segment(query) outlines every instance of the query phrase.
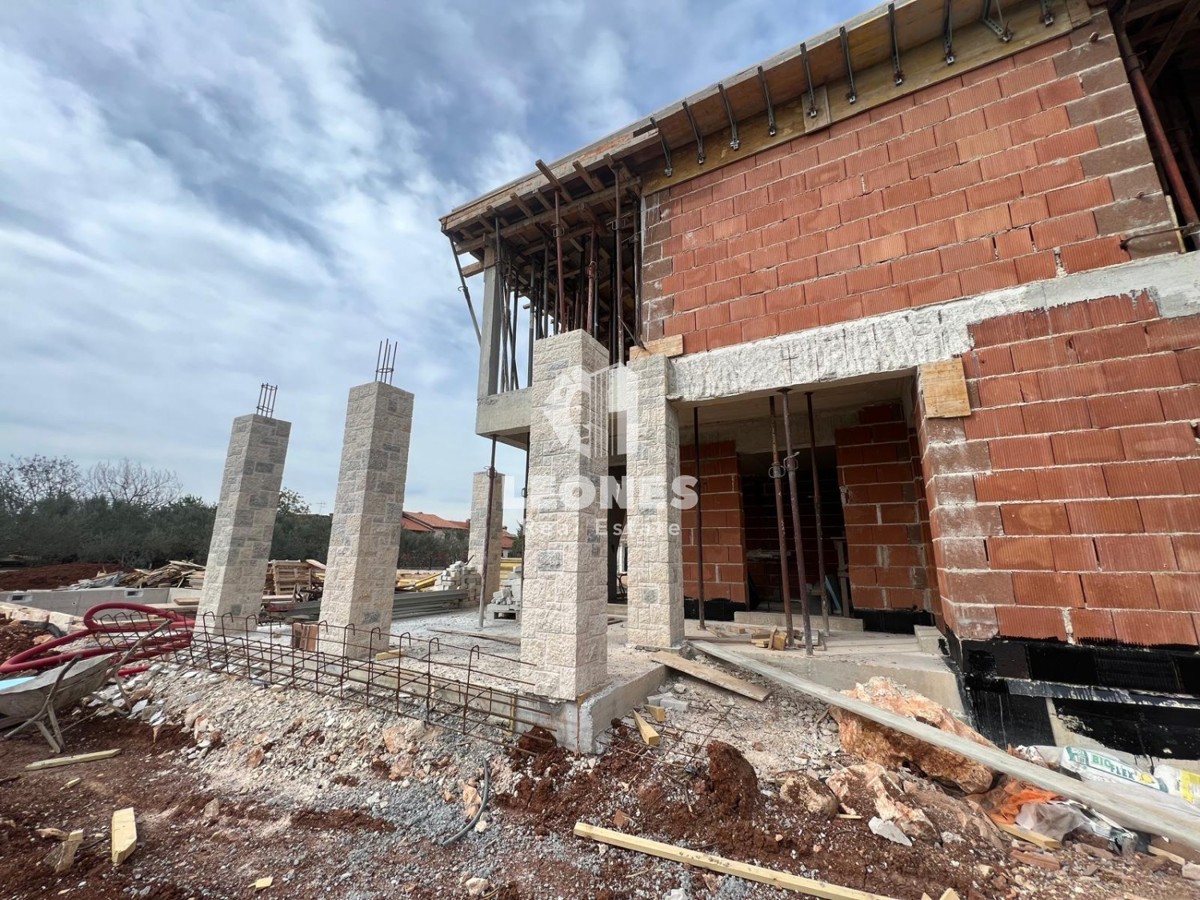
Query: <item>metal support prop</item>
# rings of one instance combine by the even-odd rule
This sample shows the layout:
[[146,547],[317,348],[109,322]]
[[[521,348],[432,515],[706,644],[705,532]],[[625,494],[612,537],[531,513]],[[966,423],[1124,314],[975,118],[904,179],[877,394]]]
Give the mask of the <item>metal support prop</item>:
[[[1011,41],[1013,36],[1011,29],[1004,18],[1000,0],[983,0],[983,10],[981,16],[982,23],[995,33],[1001,41],[1006,43]],[[992,18],[990,12],[994,2],[996,9],[996,19]]]
[[789,566],[786,533],[786,524],[782,483],[786,475],[783,467],[780,462],[777,432],[775,399],[772,395],[769,399],[769,414],[771,423],[772,465],[769,473],[774,485],[777,530],[780,556],[781,590],[781,597],[783,604],[787,647],[794,646]]
[[587,305],[586,309],[588,333],[594,338],[598,336],[597,269],[597,248],[598,238],[595,225],[593,225],[589,241],[589,259],[587,267]]
[[682,102],[682,107],[691,127],[697,148],[697,159],[699,165],[703,165],[706,159],[703,138],[700,133],[689,104],[686,100]]
[[816,436],[813,403],[813,392],[807,391],[806,398],[810,445],[811,474],[813,485],[813,498],[815,517],[819,588],[824,632],[827,640],[830,633],[830,600],[826,584],[825,560],[823,550],[822,510],[816,449]]
[[453,238],[448,235],[447,236],[450,241],[453,255],[460,280],[460,286],[459,290],[463,293],[477,337],[477,341],[481,344],[481,331],[477,316],[473,306],[468,287],[458,255],[457,251],[454,246]]
[[808,102],[807,111],[807,115],[811,118],[818,118],[819,112],[816,101],[815,88],[813,83],[806,44],[802,43],[800,47],[802,62],[805,74],[807,98]]
[[768,120],[768,136],[775,136],[777,132],[776,122],[768,84],[764,70],[762,66],[758,66],[757,71],[759,80],[763,93]]
[[[616,275],[612,293],[612,313],[619,323],[623,323],[623,285],[621,223],[621,196],[620,173],[614,169],[614,203],[615,211],[613,224],[614,236],[614,251]],[[620,328],[614,325],[615,345],[610,352],[610,358],[617,364],[624,362],[624,336]]]
[[693,407],[693,430],[694,460],[696,472],[696,529],[697,563],[698,617],[699,626],[702,630],[706,630],[704,606],[705,602],[704,579],[703,530],[702,507],[701,468],[700,437],[698,407]]
[[652,127],[656,129],[658,133],[665,160],[664,176],[670,178],[673,174],[673,167],[670,149],[662,132],[653,116],[649,119]]
[[893,73],[894,85],[899,86],[904,83],[905,77],[902,69],[895,10],[895,3],[889,3],[888,10],[892,49]]
[[556,320],[556,334],[562,331],[565,318],[565,312],[566,308],[562,246],[563,229],[561,222],[560,201],[559,192],[555,191],[555,225],[554,230],[556,243],[557,271],[557,282],[558,286],[557,299],[558,314]]
[[485,515],[483,551],[484,557],[481,563],[481,579],[478,618],[479,627],[483,629],[485,622],[485,608],[489,598],[486,597],[486,590],[490,558],[490,550],[495,482],[495,464],[497,440],[494,436],[491,440],[491,450],[490,463],[487,471],[488,475],[488,484],[487,503]]
[[730,148],[734,150],[739,149],[740,145],[737,124],[728,95],[723,84],[719,82],[717,86],[721,97],[729,120],[731,132]]
[[839,27],[839,33],[849,87],[847,98],[848,103],[852,104],[856,103],[857,99],[853,68],[847,33],[845,27]]
[[1040,0],[1040,5],[1042,13],[1042,22],[1047,27],[1053,25],[1055,18],[1053,13],[1050,8],[1050,0]]
[[779,392],[782,398],[782,411],[785,439],[786,461],[785,466],[788,476],[796,555],[797,559],[796,564],[798,573],[806,655],[811,656],[813,652],[811,625],[801,529],[798,489],[795,472],[796,463],[793,457],[790,429],[790,415],[787,396],[790,389],[783,389]]
[[[1158,153],[1158,157],[1181,213],[1185,225],[1197,225],[1197,212],[1161,121],[1158,115],[1144,75],[1140,61],[1133,49],[1125,29],[1125,17],[1123,11],[1113,18],[1114,31],[1140,113]],[[1194,247],[1200,243],[1194,234],[1192,239]]]
[[947,65],[952,65],[956,60],[953,47],[953,34],[952,5],[951,0],[944,0],[942,30],[944,54],[945,61]]

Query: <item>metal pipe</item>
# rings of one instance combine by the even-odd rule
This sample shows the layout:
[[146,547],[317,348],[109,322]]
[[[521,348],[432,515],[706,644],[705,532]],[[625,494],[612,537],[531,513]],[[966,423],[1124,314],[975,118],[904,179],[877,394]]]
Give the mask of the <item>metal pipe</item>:
[[827,640],[830,633],[830,601],[825,582],[826,574],[823,547],[823,537],[821,499],[816,451],[816,437],[813,404],[813,392],[807,391],[806,396],[810,445],[811,468],[816,529],[816,543],[819,584],[824,632]]
[[[1125,29],[1126,6],[1113,18],[1114,32],[1139,109],[1152,139],[1159,152],[1159,158],[1176,201],[1179,205],[1185,224],[1197,224],[1197,211],[1154,105],[1139,59],[1133,49]],[[1200,246],[1200,241],[1193,235],[1192,240],[1193,246]]]
[[598,327],[597,279],[597,243],[598,239],[595,225],[593,225],[589,241],[589,258],[587,270],[587,330],[592,337],[597,337]]
[[484,628],[485,616],[485,608],[488,600],[487,593],[487,582],[489,570],[490,551],[495,481],[495,463],[497,439],[493,437],[491,441],[491,453],[488,471],[488,482],[487,505],[485,513],[483,552],[483,559],[481,563],[481,579],[478,623],[480,628]]
[[557,299],[558,313],[556,325],[556,334],[561,332],[563,322],[565,318],[565,292],[562,247],[562,231],[559,192],[555,191],[555,232],[557,263],[557,272],[558,292]]
[[[785,467],[788,476],[796,555],[802,613],[806,655],[811,656],[813,652],[810,616],[801,529],[798,490],[795,473],[796,464],[792,454],[792,444],[790,430],[790,416],[787,395],[790,389],[785,388],[779,392],[782,398],[782,411],[784,428],[786,457]],[[792,629],[791,617],[785,617],[785,624],[790,635]]]
[[624,362],[624,335],[617,323],[623,321],[623,280],[621,234],[621,203],[620,174],[618,170],[614,170],[614,199],[615,207],[614,230],[614,250],[616,275],[613,292],[613,315],[616,320],[613,327],[614,341],[615,345],[610,354],[616,364]]
[[703,536],[701,470],[700,440],[698,406],[693,408],[693,430],[694,458],[696,473],[696,537],[698,566],[697,570],[698,616],[699,626],[702,630],[706,630],[705,618]]
[[461,287],[471,318],[474,329],[477,336],[477,341],[481,343],[481,331],[477,316],[473,306],[464,272],[452,237],[448,234],[447,236],[450,241],[453,255],[460,280]]
[[786,523],[783,496],[782,482],[784,475],[779,456],[776,418],[775,399],[772,395],[769,399],[769,412],[771,424],[772,459],[772,470],[770,474],[774,487],[777,527],[780,557],[781,589],[785,620],[788,625],[786,639],[786,646],[792,646],[794,642],[791,627],[791,596],[786,533]]

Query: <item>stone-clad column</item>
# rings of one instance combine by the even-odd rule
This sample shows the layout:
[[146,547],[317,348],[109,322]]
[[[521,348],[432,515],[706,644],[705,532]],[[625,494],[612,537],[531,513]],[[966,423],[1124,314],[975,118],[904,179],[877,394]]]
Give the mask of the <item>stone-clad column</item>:
[[503,500],[504,474],[496,472],[493,487],[490,542],[485,547],[485,533],[489,487],[488,472],[484,470],[474,474],[468,550],[468,563],[483,575],[486,561],[487,580],[482,589],[485,602],[489,602],[500,586],[500,563],[503,534]]
[[603,483],[608,474],[608,421],[607,350],[582,330],[537,340],[534,347],[525,566],[521,621],[521,659],[532,664],[536,692],[552,698],[573,699],[598,687],[607,679],[607,553],[606,514],[601,498]]
[[[340,470],[334,508],[321,614],[330,627],[322,635],[321,650],[360,658],[387,647],[391,624],[413,408],[413,394],[390,385],[374,382],[350,389]],[[379,628],[378,647],[370,646],[370,631]],[[353,626],[359,634],[348,634],[343,646],[342,627]]]
[[670,361],[664,356],[654,355],[631,361],[628,368],[630,430],[627,451],[627,490],[628,604],[627,643],[634,646],[659,648],[678,647],[685,636],[682,585],[682,542],[679,510],[674,504],[673,482],[679,475],[679,430],[677,414],[667,398]]
[[252,413],[234,419],[209,552],[202,595],[198,610],[201,616],[212,613],[226,628],[245,629],[255,620],[261,604],[291,426],[287,422]]

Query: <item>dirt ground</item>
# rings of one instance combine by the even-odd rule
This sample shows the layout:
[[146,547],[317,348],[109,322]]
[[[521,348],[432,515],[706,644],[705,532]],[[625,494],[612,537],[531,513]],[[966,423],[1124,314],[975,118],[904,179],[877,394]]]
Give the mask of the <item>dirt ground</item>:
[[109,574],[120,571],[120,567],[111,564],[80,562],[9,570],[0,572],[0,591],[17,591],[41,589],[53,589],[66,586],[83,579],[91,579],[102,573]]
[[[815,734],[801,757],[775,758],[753,731],[707,743],[705,753],[688,758],[669,745],[647,749],[626,722],[615,723],[611,748],[591,758],[528,740],[507,749],[330,697],[256,684],[243,678],[161,664],[129,683],[131,712],[93,704],[66,718],[68,754],[120,747],[122,754],[107,760],[28,773],[23,766],[49,754],[39,738],[25,736],[0,744],[0,900],[55,896],[95,898],[235,898],[255,896],[253,882],[270,875],[275,882],[260,895],[294,898],[462,897],[511,898],[720,898],[797,896],[574,837],[577,820],[873,892],[912,900],[953,888],[964,898],[1138,897],[1165,900],[1199,895],[1171,864],[1147,856],[1119,860],[1071,845],[1051,855],[1058,869],[1050,872],[1015,859],[1013,841],[985,841],[952,816],[928,809],[941,836],[905,847],[872,834],[864,818],[830,818],[789,803],[779,794],[778,775],[791,767],[820,777],[858,761],[838,749],[822,708],[787,694],[744,706],[759,724],[781,715],[808,721]],[[128,805],[135,808],[139,835],[137,852],[118,868],[109,861],[110,814]],[[84,829],[85,841],[70,872],[57,876],[41,864],[58,840],[37,835],[39,828]],[[711,688],[679,680],[675,692],[702,715]],[[491,794],[478,827],[446,847],[441,844],[464,827],[488,788]],[[907,775],[922,790],[941,790]],[[868,809],[865,796],[847,805]]]

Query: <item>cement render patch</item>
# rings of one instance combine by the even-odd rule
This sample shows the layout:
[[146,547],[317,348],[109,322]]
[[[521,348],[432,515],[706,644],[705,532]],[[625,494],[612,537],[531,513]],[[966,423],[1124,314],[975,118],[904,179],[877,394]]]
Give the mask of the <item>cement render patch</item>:
[[1200,253],[1160,256],[934,305],[851,321],[673,359],[669,395],[672,401],[690,403],[802,385],[908,371],[920,365],[957,356],[973,347],[968,327],[991,318],[1116,295],[1148,292],[1165,318],[1200,314]]

